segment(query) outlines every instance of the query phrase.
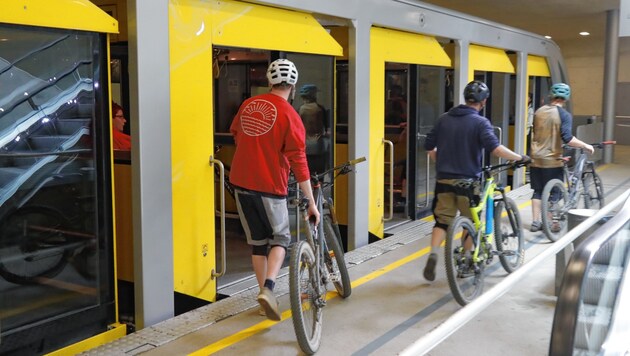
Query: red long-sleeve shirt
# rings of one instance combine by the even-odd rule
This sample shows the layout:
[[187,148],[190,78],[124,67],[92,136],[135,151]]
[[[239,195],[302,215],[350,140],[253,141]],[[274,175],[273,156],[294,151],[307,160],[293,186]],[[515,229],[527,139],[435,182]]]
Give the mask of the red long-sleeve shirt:
[[246,189],[283,196],[287,195],[289,170],[292,170],[298,182],[309,180],[309,172],[305,152],[305,130],[301,118],[292,106],[283,98],[274,94],[268,93],[247,99],[241,106],[232,123],[230,130],[235,139],[236,151],[231,165],[230,182],[235,185]]

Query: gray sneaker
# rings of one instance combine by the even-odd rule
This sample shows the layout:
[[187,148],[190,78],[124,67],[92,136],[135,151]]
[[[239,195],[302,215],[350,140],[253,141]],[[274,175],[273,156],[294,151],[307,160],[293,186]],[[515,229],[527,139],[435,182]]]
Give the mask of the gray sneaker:
[[429,281],[434,281],[435,279],[435,268],[437,263],[438,257],[436,253],[431,253],[427,261],[423,274],[425,279]]
[[540,221],[532,221],[530,228],[530,231],[533,232],[537,232],[541,230],[542,228],[542,222]]
[[269,288],[263,287],[263,288],[258,295],[257,300],[262,308],[263,308],[268,319],[276,321],[281,321],[281,316],[278,309],[278,303],[273,293]]

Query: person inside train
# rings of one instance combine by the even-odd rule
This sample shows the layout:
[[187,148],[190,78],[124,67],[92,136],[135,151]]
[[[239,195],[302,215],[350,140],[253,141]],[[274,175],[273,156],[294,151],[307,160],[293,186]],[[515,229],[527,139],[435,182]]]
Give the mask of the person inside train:
[[407,103],[405,98],[403,94],[403,88],[399,85],[395,84],[390,87],[389,97],[386,103],[385,112],[385,123],[388,125],[399,125],[407,121]]
[[131,137],[123,132],[124,126],[127,121],[124,115],[123,108],[118,104],[112,101],[112,124],[113,128],[112,133],[112,137],[113,149],[118,150],[131,150]]
[[294,94],[299,74],[294,63],[286,59],[277,59],[270,64],[266,74],[271,88],[270,92],[258,95],[245,100],[241,105],[230,127],[236,146],[229,178],[235,189],[237,209],[248,242],[252,247],[252,263],[260,289],[257,299],[261,308],[270,320],[281,320],[278,303],[273,293],[276,278],[283,263],[291,238],[287,202],[289,170],[295,175],[302,193],[309,200],[308,213],[310,219],[318,224],[320,217],[313,196],[305,150],[305,130],[300,116],[288,101]]
[[[482,158],[484,150],[504,159],[516,161],[529,161],[529,156],[517,154],[499,143],[489,120],[479,114],[491,93],[485,83],[475,80],[467,84],[463,92],[465,103],[451,109],[440,117],[426,137],[425,148],[436,162],[437,173],[433,204],[433,211],[435,222],[431,239],[431,251],[423,272],[424,278],[429,281],[435,280],[435,269],[438,259],[437,253],[440,245],[446,236],[447,229],[459,211],[461,215],[471,218],[470,206],[480,201],[480,180],[482,176]],[[472,250],[472,242],[468,240],[465,246]]]
[[[565,103],[569,100],[571,92],[570,86],[562,82],[551,85],[550,92],[550,103],[539,108],[534,114],[531,144],[530,148],[532,159],[530,170],[531,187],[534,191],[532,197],[532,222],[529,231],[536,232],[542,230],[541,213],[541,195],[546,183],[553,179],[563,180],[563,164],[560,159],[563,152],[562,143],[578,148],[583,148],[592,154],[594,150],[593,146],[585,143],[572,135],[572,115],[564,107]],[[555,232],[560,230],[560,225],[555,225],[550,228]]]
[[329,127],[326,109],[322,105],[317,102],[317,95],[318,89],[316,85],[312,84],[305,84],[300,89],[299,93],[304,103],[299,108],[298,112],[303,122],[306,132],[306,153],[310,173],[320,173],[326,170],[330,148]]

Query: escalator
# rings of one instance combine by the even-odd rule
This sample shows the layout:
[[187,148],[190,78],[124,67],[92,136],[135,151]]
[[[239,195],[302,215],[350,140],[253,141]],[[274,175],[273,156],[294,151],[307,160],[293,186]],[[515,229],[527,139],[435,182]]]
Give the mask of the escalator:
[[549,354],[554,355],[621,355],[630,353],[630,343],[627,338],[630,331],[630,200],[627,200],[622,209],[613,217],[582,242],[576,249],[570,259],[565,272],[555,311]]

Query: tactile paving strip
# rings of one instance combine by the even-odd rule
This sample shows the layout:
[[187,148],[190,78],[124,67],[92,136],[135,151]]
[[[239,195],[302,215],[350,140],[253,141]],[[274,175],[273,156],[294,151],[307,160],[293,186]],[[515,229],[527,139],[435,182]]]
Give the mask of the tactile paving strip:
[[[229,317],[258,306],[256,298],[259,291],[257,285],[230,297],[164,321],[152,326],[138,331],[97,348],[91,349],[81,355],[136,355],[173,341],[178,338],[216,323]],[[372,259],[378,256],[424,237],[431,233],[433,222],[422,220],[407,224],[409,228],[404,228],[387,238],[348,252],[345,256],[346,262],[349,268]],[[286,295],[289,291],[288,267],[281,269],[273,292],[278,296]],[[517,201],[528,200],[531,195],[531,190],[528,184],[508,193],[508,196]]]

